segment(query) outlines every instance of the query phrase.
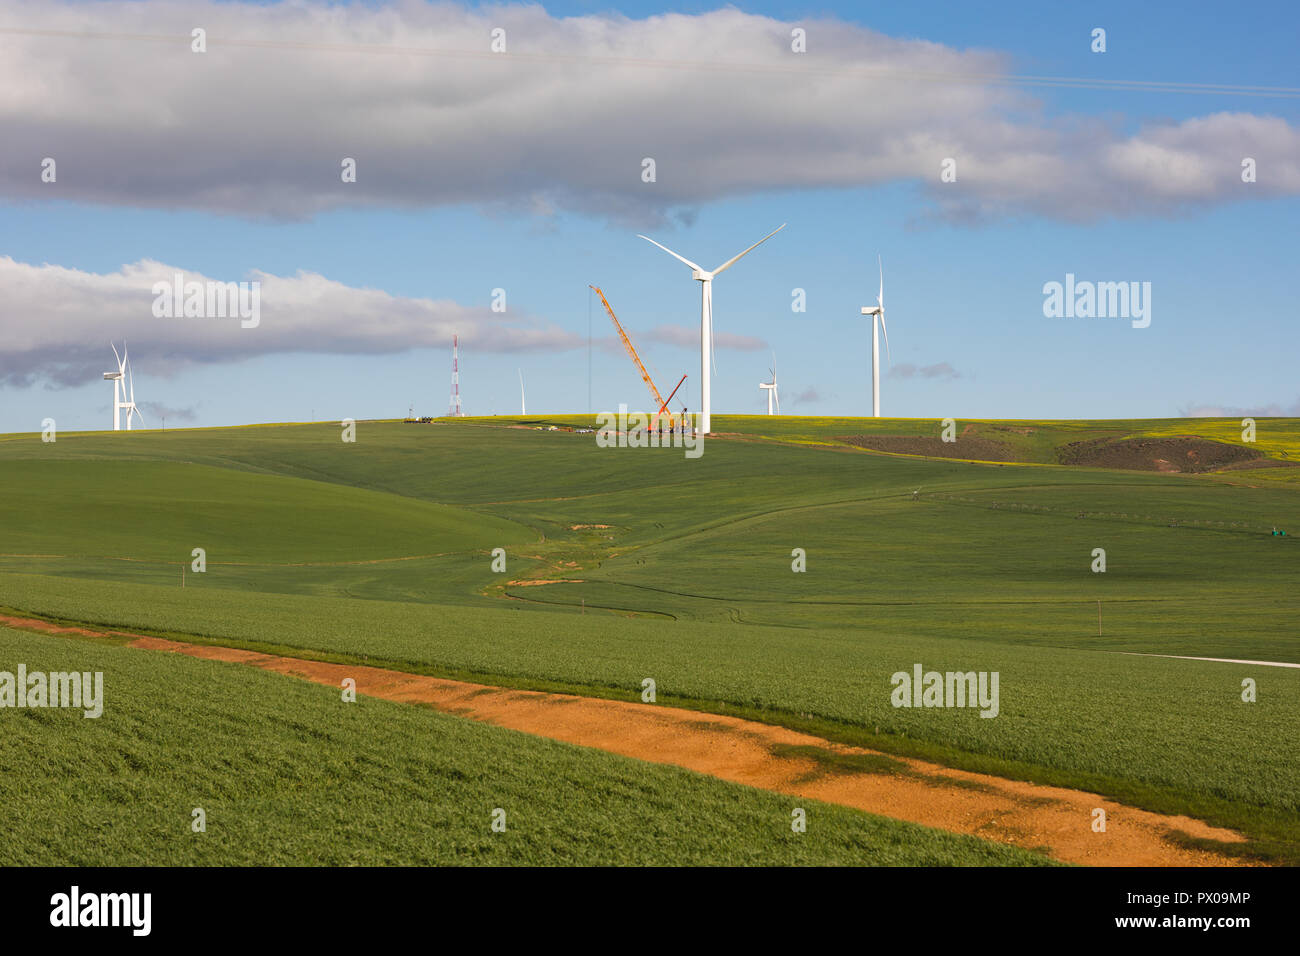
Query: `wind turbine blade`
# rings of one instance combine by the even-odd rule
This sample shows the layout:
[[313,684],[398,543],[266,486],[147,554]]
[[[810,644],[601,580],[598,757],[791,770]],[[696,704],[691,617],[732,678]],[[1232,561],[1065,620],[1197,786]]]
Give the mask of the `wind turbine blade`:
[[119,372],[122,372],[123,368],[123,363],[121,358],[118,354],[114,343],[110,342],[110,345],[113,349],[118,366]]
[[716,276],[731,266],[749,252],[769,239],[788,224],[783,223],[782,225],[752,245],[724,263],[713,271],[713,275]]
[[705,271],[695,263],[683,257],[665,246],[646,236],[638,234],[638,237],[646,240],[666,252],[693,269],[702,272]]
[[779,390],[774,387],[773,392],[777,415],[780,411]]
[[883,320],[883,265],[880,257],[878,253],[878,265],[880,278],[880,282],[878,296],[878,304],[882,310],[882,322]]
[[883,308],[880,315],[881,326],[886,345],[888,362],[889,361],[892,366],[892,355],[890,352],[889,341]]

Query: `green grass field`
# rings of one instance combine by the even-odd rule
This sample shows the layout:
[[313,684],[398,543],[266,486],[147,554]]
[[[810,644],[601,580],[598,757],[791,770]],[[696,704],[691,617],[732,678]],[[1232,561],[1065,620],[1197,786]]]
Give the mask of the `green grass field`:
[[[355,445],[341,442],[333,424],[69,435],[47,445],[36,435],[0,436],[0,606],[55,618],[521,686],[635,699],[644,676],[656,679],[663,703],[737,713],[887,750],[1043,782],[1090,788],[1160,811],[1189,813],[1248,832],[1252,852],[1290,863],[1300,859],[1300,670],[1135,656],[1160,653],[1299,663],[1300,489],[1291,466],[1187,475],[1055,465],[1061,445],[1087,439],[1194,435],[1240,443],[1240,423],[1212,421],[960,423],[964,433],[1010,445],[1021,463],[996,464],[869,453],[838,440],[849,435],[938,436],[937,421],[719,416],[701,459],[687,460],[679,449],[600,449],[591,436],[537,428],[590,426],[589,418],[477,419],[430,424],[360,422]],[[999,670],[1002,714],[988,721],[970,711],[893,709],[888,675],[919,662],[928,669]],[[1260,419],[1256,449],[1280,463],[1300,459],[1300,420]],[[679,862],[779,862],[737,830],[727,847],[703,842]],[[526,862],[588,859],[559,839],[518,852]],[[297,862],[376,861],[362,847],[340,846],[335,853],[304,849]],[[675,790],[703,784],[689,774],[667,774],[658,786],[665,808]],[[290,699],[277,675],[251,675],[264,697]],[[818,847],[819,861],[842,862],[854,839]],[[194,547],[207,550],[207,572],[180,577]],[[933,845],[921,856],[884,861],[971,860]],[[53,790],[34,797],[49,820],[60,812]],[[429,735],[459,722],[419,712]],[[467,836],[466,862],[497,852]],[[616,789],[616,765],[584,769]],[[1241,702],[1241,681],[1257,680],[1259,701]],[[385,860],[415,860],[396,837]],[[246,862],[229,847],[200,861]],[[379,753],[341,736],[338,752]],[[319,813],[340,812],[321,791],[312,794]],[[507,553],[506,573],[491,571],[494,547]],[[794,548],[806,551],[807,572],[790,570]],[[1106,573],[1092,573],[1095,548],[1106,550]],[[396,795],[370,793],[376,814]],[[226,670],[197,661],[167,666]]]
[[[0,866],[73,865],[682,865],[1041,865],[1049,861],[1038,855],[829,805],[790,799],[680,770],[557,743],[408,706],[363,698],[349,705],[333,690],[235,666],[0,629],[4,658],[24,660],[31,669],[103,671],[105,712],[98,720],[67,710],[7,711],[0,763]],[[795,805],[808,813],[808,832],[795,835],[789,823]],[[206,831],[193,832],[193,809],[204,810]],[[492,813],[504,809],[505,831],[493,832]]]

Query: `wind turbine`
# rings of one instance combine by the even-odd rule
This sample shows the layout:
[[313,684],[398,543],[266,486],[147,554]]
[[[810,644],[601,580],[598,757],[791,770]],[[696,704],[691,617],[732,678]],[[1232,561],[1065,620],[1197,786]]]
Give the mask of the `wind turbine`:
[[[122,383],[123,398],[127,400],[121,406],[126,413],[126,430],[132,430],[132,419],[133,415],[141,421],[142,427],[144,423],[143,416],[139,411],[134,400],[133,369],[130,364],[125,341],[124,342],[123,361],[126,377]],[[128,384],[129,386],[129,399],[128,396]]]
[[872,345],[872,367],[873,417],[880,417],[879,333],[883,329],[888,357],[892,360],[889,350],[889,342],[884,318],[883,299],[883,265],[878,254],[878,266],[880,273],[880,286],[875,307],[862,307],[861,314],[873,316]]
[[113,381],[114,392],[113,401],[113,430],[120,430],[120,411],[122,407],[120,396],[121,384],[125,373],[122,361],[117,355],[115,345],[110,344],[114,351],[118,366],[117,370],[103,373],[103,379]]
[[655,245],[692,269],[692,277],[701,283],[701,367],[702,371],[701,394],[701,406],[698,431],[702,434],[711,432],[710,361],[713,351],[712,308],[712,280],[734,264],[742,257],[785,227],[784,222],[780,227],[710,272],[643,234],[637,236]]
[[759,383],[760,389],[767,390],[767,415],[774,415],[773,404],[775,399],[776,414],[779,414],[779,396],[776,379],[775,368],[775,357],[773,353],[773,366],[770,370],[771,378],[771,383]]
[[139,418],[143,426],[143,418],[134,401],[133,372],[129,364],[129,357],[125,341],[122,356],[118,356],[115,346],[111,343],[118,365],[117,371],[103,373],[103,378],[114,382],[114,417],[114,430],[121,430],[120,412],[126,411],[126,430],[132,430],[133,416]]
[[524,385],[521,368],[518,370],[521,389],[521,416],[526,416],[526,407]]

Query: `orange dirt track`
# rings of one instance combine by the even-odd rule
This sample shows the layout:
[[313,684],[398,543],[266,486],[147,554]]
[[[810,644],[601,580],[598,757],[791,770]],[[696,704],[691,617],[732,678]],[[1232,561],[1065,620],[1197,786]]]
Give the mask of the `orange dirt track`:
[[[359,665],[325,663],[223,647],[53,625],[45,621],[0,616],[0,624],[61,634],[135,636],[130,646],[252,666],[339,688],[345,678],[355,679],[358,694],[400,702],[429,705],[444,712],[556,740],[664,764],[779,793],[838,804],[902,820],[1044,852],[1061,861],[1098,866],[1242,866],[1237,858],[1178,844],[1176,833],[1227,843],[1243,843],[1242,835],[1183,816],[1168,816],[1134,808],[1088,792],[1015,781],[839,744],[796,731],[752,721],[664,706],[495,687]],[[853,766],[853,759],[894,762],[892,771]],[[1092,832],[1093,809],[1106,810],[1107,832]]]

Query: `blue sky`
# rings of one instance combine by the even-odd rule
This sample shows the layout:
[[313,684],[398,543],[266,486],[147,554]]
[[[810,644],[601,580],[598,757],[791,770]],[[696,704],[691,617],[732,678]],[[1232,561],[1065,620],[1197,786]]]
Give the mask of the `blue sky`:
[[[503,171],[501,204],[475,180],[466,196],[330,202],[320,209],[250,211],[249,203],[189,202],[183,190],[156,201],[137,183],[116,196],[111,175],[93,189],[42,195],[0,174],[0,257],[104,276],[147,259],[224,280],[314,273],[353,289],[379,289],[401,301],[446,300],[481,312],[497,287],[506,289],[509,317],[557,333],[534,348],[515,350],[499,337],[461,346],[461,389],[467,414],[516,413],[521,368],[534,414],[645,405],[644,390],[630,361],[610,344],[611,326],[586,284],[601,284],[664,391],[686,372],[685,405],[697,406],[698,349],[651,331],[676,326],[698,332],[699,292],[685,268],[637,237],[641,231],[711,268],[785,221],[788,227],[714,283],[716,334],[748,337],[745,348],[718,348],[713,411],[757,413],[765,406],[758,384],[775,353],[784,411],[794,414],[869,414],[869,331],[858,309],[875,299],[877,252],[883,256],[894,371],[882,383],[883,414],[914,417],[1098,418],[1174,416],[1198,409],[1300,414],[1295,282],[1300,189],[1265,181],[1274,168],[1261,158],[1260,183],[1205,186],[1185,202],[1146,201],[1140,180],[1132,197],[1099,200],[1095,215],[1053,197],[1071,193],[1073,181],[1020,194],[1004,184],[978,198],[985,212],[974,221],[945,210],[924,174],[850,173],[826,183],[806,182],[796,152],[757,187],[717,171],[705,194],[640,208],[609,199],[560,198],[540,211],[505,200],[513,170]],[[1011,74],[1297,87],[1294,47],[1300,16],[1292,4],[1261,4],[1230,18],[1215,4],[1091,4],[1081,9],[1007,2],[990,11],[959,3],[823,4],[745,4],[740,11],[794,24],[839,20],[894,40],[997,53]],[[151,347],[149,326],[120,321],[111,307],[100,324],[92,307],[75,328],[113,361],[107,342],[130,337],[138,398],[149,425],[209,425],[292,420],[444,414],[448,405],[450,353],[439,341],[361,355],[305,323],[298,334],[309,351],[252,348],[215,362],[196,343]],[[1154,124],[1176,124],[1224,113],[1278,118],[1286,145],[1300,121],[1300,99],[1033,87],[1016,89],[1021,130],[1103,124],[1119,142]],[[0,431],[34,431],[47,416],[66,429],[108,426],[110,387],[98,377],[22,373],[25,353],[11,343],[0,398]],[[1151,282],[1152,323],[1136,330],[1124,319],[1045,319],[1042,286],[1069,272],[1085,280]],[[84,133],[85,154],[60,154],[61,183],[93,159],[93,135],[66,128],[8,139],[0,154],[7,172]],[[718,9],[716,4],[545,4],[550,18],[612,14],[618,24],[672,11],[694,16]],[[611,134],[608,123],[583,124],[580,116],[556,134],[562,155],[582,155]],[[107,109],[106,124],[127,140],[154,93],[142,86],[137,99]],[[48,296],[0,323],[54,327],[64,315]],[[221,148],[254,156],[266,141],[233,131]],[[885,137],[908,137],[907,119],[871,120]],[[673,108],[704,114],[737,106],[678,99]],[[1107,53],[1088,51],[1094,26],[1107,29]],[[793,288],[806,289],[807,313],[790,311]],[[852,98],[829,129],[857,120]],[[22,39],[49,49],[90,40]],[[15,25],[15,6],[0,2],[0,26]],[[903,97],[917,84],[902,81],[878,92]],[[386,135],[378,126],[356,131],[361,143]],[[588,321],[597,342],[588,380]],[[660,161],[661,184],[683,167]],[[94,5],[68,5],[94,24]],[[348,142],[321,155],[332,168]],[[20,103],[6,121],[25,131]],[[380,161],[361,152],[362,177]],[[509,162],[488,149],[479,165]],[[810,55],[824,39],[810,26]],[[546,150],[545,130],[528,147]],[[181,149],[173,160],[195,166]]]

